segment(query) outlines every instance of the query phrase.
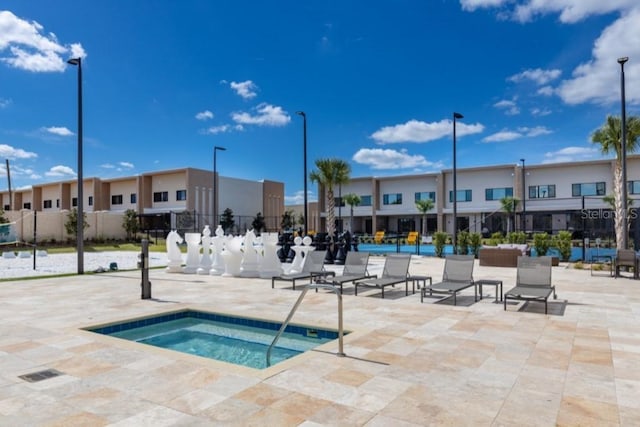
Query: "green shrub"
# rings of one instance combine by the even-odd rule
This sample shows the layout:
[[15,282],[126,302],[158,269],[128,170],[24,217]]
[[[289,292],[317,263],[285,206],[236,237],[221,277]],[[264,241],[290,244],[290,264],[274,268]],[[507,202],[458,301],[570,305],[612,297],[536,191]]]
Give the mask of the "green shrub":
[[543,233],[538,233],[534,234],[533,239],[533,245],[535,249],[538,256],[545,256],[549,249],[551,241],[550,236],[545,232],[541,232]]
[[471,233],[470,236],[470,243],[471,251],[475,258],[477,258],[479,254],[479,250],[482,245],[482,237],[480,233]]
[[[584,269],[584,265],[583,265],[582,261],[577,261],[579,262],[574,263],[574,269],[576,269],[580,270]],[[594,269],[596,269],[596,266],[594,266]]]
[[572,245],[572,233],[568,231],[559,231],[558,235],[554,236],[554,244],[557,248],[560,254],[560,258],[564,261],[566,261],[570,258]]
[[433,234],[433,240],[435,255],[438,257],[443,257],[444,247],[448,239],[448,237],[447,233],[441,232],[437,232]]
[[515,244],[526,244],[526,233],[524,232],[518,231],[520,232],[512,232],[508,233],[507,238],[508,243]]
[[460,231],[457,235],[457,254],[463,255],[467,255],[469,253],[470,235],[468,231]]
[[489,244],[492,246],[496,246],[499,244],[503,243],[504,240],[503,235],[501,232],[496,232],[491,234],[491,236],[489,240]]

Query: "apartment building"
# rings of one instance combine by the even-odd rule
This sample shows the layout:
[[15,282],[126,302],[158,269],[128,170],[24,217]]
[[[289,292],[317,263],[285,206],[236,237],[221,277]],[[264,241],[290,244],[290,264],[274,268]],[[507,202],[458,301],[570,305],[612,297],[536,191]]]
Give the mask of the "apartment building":
[[[579,235],[598,237],[613,234],[613,216],[610,205],[602,198],[613,193],[614,159],[590,161],[527,165],[523,162],[519,163],[457,169],[456,177],[458,229],[487,234],[498,231],[515,230],[556,232],[569,229]],[[392,233],[405,233],[416,230],[422,232],[422,216],[416,207],[416,201],[427,198],[433,199],[435,208],[427,214],[427,233],[437,231],[453,232],[453,169],[447,169],[434,173],[381,177],[358,177],[335,189],[337,229],[348,230],[351,207],[340,202],[338,195],[355,194],[361,197],[361,204],[353,208],[354,232],[371,234],[382,230]],[[626,160],[630,207],[639,207],[640,203],[634,203],[633,198],[640,197],[640,155],[629,155]],[[326,203],[325,188],[320,187],[318,191],[319,229],[326,230]],[[502,209],[500,201],[504,196],[511,196],[519,200],[514,218],[508,218]],[[632,233],[639,228],[631,220]]]
[[[159,218],[160,222],[171,221],[170,227],[175,228],[176,214],[189,212],[194,228],[198,229],[214,223],[214,172],[192,168],[179,169],[149,172],[140,175],[110,179],[86,178],[83,183],[84,211],[88,213],[95,212],[123,212],[128,209],[134,209],[138,214],[151,218]],[[260,181],[252,181],[229,177],[218,176],[218,220],[224,210],[228,208],[232,210],[238,229],[249,225],[259,211],[264,216],[270,231],[277,231],[281,217],[284,211],[284,183],[266,180]],[[77,206],[77,179],[33,185],[30,189],[12,191],[11,198],[7,189],[0,192],[0,202],[5,211],[29,210],[48,213],[69,210]]]

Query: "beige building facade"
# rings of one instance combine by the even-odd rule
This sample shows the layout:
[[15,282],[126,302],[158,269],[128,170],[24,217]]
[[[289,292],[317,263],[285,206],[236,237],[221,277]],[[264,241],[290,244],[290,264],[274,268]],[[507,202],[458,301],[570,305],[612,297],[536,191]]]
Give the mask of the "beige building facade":
[[[596,237],[613,233],[613,222],[610,205],[603,197],[613,194],[614,159],[590,161],[527,165],[522,162],[511,164],[456,169],[458,229],[484,233],[515,231],[556,233],[561,230],[570,230],[586,236]],[[353,178],[339,189],[335,187],[337,230],[349,230],[351,207],[343,203],[341,209],[338,194],[352,193],[361,197],[361,203],[353,209],[353,233],[372,234],[379,230],[395,234],[404,234],[415,230],[428,235],[436,231],[453,232],[453,170],[446,169],[439,172],[413,175]],[[632,207],[640,207],[640,201],[632,202],[636,198],[640,198],[640,155],[629,155],[627,159],[627,185]],[[318,231],[326,231],[326,198],[324,188],[318,187],[317,213],[309,214],[319,217]],[[427,230],[422,229],[422,216],[416,206],[416,201],[427,197],[434,201],[434,208],[427,215]],[[515,215],[508,219],[499,200],[509,195],[519,201]],[[632,220],[632,235],[640,230]]]
[[[147,218],[160,218],[163,227],[181,228],[181,217],[189,217],[189,227],[196,231],[214,223],[214,172],[192,168],[177,169],[145,173],[140,175],[110,179],[86,178],[83,183],[84,209],[90,227],[84,232],[87,238],[110,237],[123,237],[122,218],[125,211],[130,209]],[[36,184],[28,189],[12,191],[10,195],[8,190],[0,191],[0,204],[9,220],[22,223],[18,226],[22,240],[30,240],[32,233],[33,214],[37,215],[37,232],[40,237],[61,240],[67,237],[63,231],[67,213],[77,206],[77,180]],[[280,219],[284,212],[284,184],[276,181],[252,181],[229,177],[218,176],[218,221],[226,208],[233,212],[237,232],[244,232],[259,212],[264,216],[268,231],[278,231]]]

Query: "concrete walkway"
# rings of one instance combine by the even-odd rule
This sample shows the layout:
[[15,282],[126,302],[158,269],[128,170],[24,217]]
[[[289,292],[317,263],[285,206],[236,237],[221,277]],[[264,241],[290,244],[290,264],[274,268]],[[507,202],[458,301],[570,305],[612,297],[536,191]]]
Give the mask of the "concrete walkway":
[[[185,308],[193,308],[283,321],[299,294],[282,281],[272,290],[270,280],[172,274],[157,269],[151,272],[153,300],[140,300],[140,273],[126,272],[0,283],[0,426],[94,426],[329,425],[403,426],[420,425],[545,425],[640,425],[640,282],[628,278],[592,277],[589,271],[569,269],[564,265],[552,269],[559,299],[550,303],[550,315],[543,315],[543,304],[510,304],[506,311],[494,299],[494,287],[485,287],[485,299],[474,303],[473,287],[462,294],[455,308],[449,300],[428,299],[422,305],[418,293],[405,297],[404,286],[385,290],[384,301],[374,289],[353,297],[353,287],[345,286],[344,309],[345,328],[353,332],[345,338],[345,358],[335,356],[336,342],[261,372],[94,334],[79,328]],[[310,292],[292,321],[299,323],[336,328],[336,295],[322,292]],[[444,260],[435,258],[414,258],[409,272],[441,278]],[[475,267],[474,278],[502,279],[506,290],[515,283],[515,269]],[[30,384],[18,376],[52,368],[63,375]],[[379,271],[383,258],[373,257],[374,271]]]

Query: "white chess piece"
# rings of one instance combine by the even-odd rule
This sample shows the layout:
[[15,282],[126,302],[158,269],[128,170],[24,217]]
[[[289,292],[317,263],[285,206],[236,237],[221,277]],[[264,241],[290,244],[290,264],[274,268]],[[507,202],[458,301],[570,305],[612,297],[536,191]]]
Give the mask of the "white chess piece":
[[203,231],[202,242],[201,241],[202,253],[200,259],[200,263],[197,270],[197,274],[202,275],[208,275],[210,272],[212,264],[211,251],[211,231],[208,225],[206,225]]

